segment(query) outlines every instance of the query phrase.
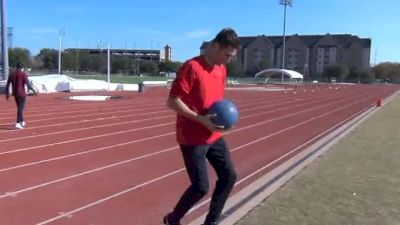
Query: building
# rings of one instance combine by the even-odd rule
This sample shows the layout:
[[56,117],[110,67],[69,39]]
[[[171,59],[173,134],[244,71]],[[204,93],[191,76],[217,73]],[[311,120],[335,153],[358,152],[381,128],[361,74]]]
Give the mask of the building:
[[[143,60],[147,60],[156,62],[167,61],[172,61],[172,49],[170,46],[166,45],[164,51],[151,49],[153,50],[145,49],[110,49],[110,54],[113,56],[119,56],[126,57]],[[90,54],[100,55],[101,54],[107,54],[107,49],[103,48],[69,48],[64,50],[66,51],[64,52],[87,52]]]
[[167,45],[164,47],[165,61],[172,61],[172,48],[168,45]]
[[[357,69],[361,71],[365,71],[369,68],[371,45],[371,39],[367,38],[360,38],[354,35],[346,34],[305,35],[300,35],[297,34],[285,37],[286,52],[285,53],[285,69],[290,69],[301,73],[307,77],[311,75],[315,75],[322,74],[326,68],[332,65],[346,65],[350,68]],[[244,73],[253,75],[260,70],[260,64],[267,61],[270,67],[282,68],[282,60],[283,36],[271,36],[259,35],[261,36],[240,37],[240,41],[241,45],[236,56],[233,60],[237,61]],[[200,49],[203,51],[210,42],[204,42]]]

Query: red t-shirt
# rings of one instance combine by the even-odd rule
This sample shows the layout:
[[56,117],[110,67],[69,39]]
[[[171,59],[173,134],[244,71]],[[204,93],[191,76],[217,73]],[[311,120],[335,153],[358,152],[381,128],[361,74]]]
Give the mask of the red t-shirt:
[[25,85],[29,83],[26,73],[20,70],[15,70],[17,71],[12,72],[9,77],[8,80],[6,87],[6,91],[8,91],[9,87],[10,83],[12,87],[12,92],[14,96],[24,97],[26,96]]
[[[214,102],[223,99],[226,74],[226,70],[225,65],[215,65],[211,66],[208,64],[203,56],[198,56],[184,63],[177,73],[177,76],[172,85],[170,93],[170,96],[178,97],[193,111],[201,115],[206,115],[209,108]],[[213,132],[209,130],[201,124],[195,121],[178,114],[176,126],[178,143],[184,145],[197,145],[211,143],[213,142],[222,136],[222,132]]]

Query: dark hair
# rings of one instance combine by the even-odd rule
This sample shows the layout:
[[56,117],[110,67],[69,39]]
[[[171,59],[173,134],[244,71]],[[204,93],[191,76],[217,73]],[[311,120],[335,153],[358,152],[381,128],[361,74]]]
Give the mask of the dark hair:
[[24,67],[23,64],[24,63],[18,62],[16,64],[16,68],[18,69],[22,69]]
[[232,47],[237,49],[239,46],[239,39],[237,34],[233,29],[229,28],[224,28],[218,33],[212,41],[212,43],[218,43],[222,48]]

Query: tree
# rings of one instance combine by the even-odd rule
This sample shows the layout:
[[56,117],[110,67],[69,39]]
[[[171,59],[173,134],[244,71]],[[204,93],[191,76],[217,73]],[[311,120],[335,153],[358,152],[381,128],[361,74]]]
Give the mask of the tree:
[[166,72],[168,73],[173,72],[177,72],[177,71],[181,65],[181,63],[179,62],[165,61],[167,62],[160,62],[159,65],[159,71],[162,72]]
[[382,62],[384,63],[381,63],[372,68],[373,73],[374,72],[376,79],[382,79],[387,80],[391,82],[400,83],[400,63]]
[[89,55],[89,71],[93,71],[103,73],[107,72],[106,71],[106,58],[105,60],[104,56],[98,55]]
[[239,77],[243,75],[243,71],[242,71],[240,62],[239,62],[235,60],[231,60],[227,65],[226,63],[227,75],[229,77]]
[[349,69],[349,74],[347,78],[348,81],[353,82],[359,82],[361,81],[361,77],[364,76],[365,76],[366,73],[362,71],[358,68],[354,66],[351,66]]
[[[82,54],[88,54],[88,52],[83,50],[75,49],[71,51],[66,51],[61,54],[63,54],[62,57],[63,58],[62,62],[62,66],[67,70],[78,72],[80,69],[80,58]],[[64,59],[65,56],[66,59]]]
[[83,52],[79,54],[80,64],[80,72],[97,72],[104,73],[106,70],[106,62],[103,56],[99,55],[92,55],[87,52]]
[[58,50],[54,49],[53,49],[43,48],[45,49],[41,49],[39,53],[36,57],[41,61],[41,69],[50,70],[57,70],[58,66]]
[[158,67],[153,61],[145,60],[141,60],[140,63],[140,71],[143,73],[151,74],[153,75],[158,73]]
[[324,78],[325,78],[329,81],[334,78],[339,81],[342,81],[346,79],[349,73],[349,68],[345,65],[333,65],[328,67],[327,67],[324,72]]
[[18,48],[11,48],[8,50],[9,58],[9,63],[11,68],[15,66],[17,62],[21,62],[26,67],[31,67],[32,65],[31,59],[31,55],[29,50],[25,48],[20,48],[16,47]]
[[134,62],[133,59],[125,57],[120,57],[116,56],[111,58],[111,72],[114,73],[127,73],[133,70],[133,66],[132,66]]
[[373,72],[371,71],[367,71],[369,72],[361,72],[360,74],[360,78],[359,76],[360,80],[359,81],[363,83],[373,83],[375,80],[375,76]]
[[62,70],[77,71],[78,71],[79,65],[79,61],[75,52],[62,52]]
[[77,71],[82,72],[87,71],[91,71],[90,61],[91,57],[89,53],[90,52],[85,51],[81,51],[78,53],[79,61],[79,70]]
[[259,66],[260,71],[266,69],[271,68],[271,64],[269,60],[264,58],[261,60],[260,59]]

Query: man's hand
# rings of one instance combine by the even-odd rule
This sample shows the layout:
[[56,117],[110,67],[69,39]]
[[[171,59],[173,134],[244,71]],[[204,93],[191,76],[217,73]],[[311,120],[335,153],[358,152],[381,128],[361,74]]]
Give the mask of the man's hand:
[[217,116],[214,114],[203,115],[199,115],[188,107],[179,97],[169,97],[167,103],[168,107],[174,110],[181,115],[184,116],[189,119],[199,122],[209,130],[212,131],[225,131],[224,126],[219,126],[215,124],[211,119]]
[[198,121],[204,126],[211,131],[224,131],[224,126],[220,126],[215,124],[212,120],[212,118],[216,117],[218,115],[212,114],[208,114],[208,115],[201,116],[203,115],[198,116]]

